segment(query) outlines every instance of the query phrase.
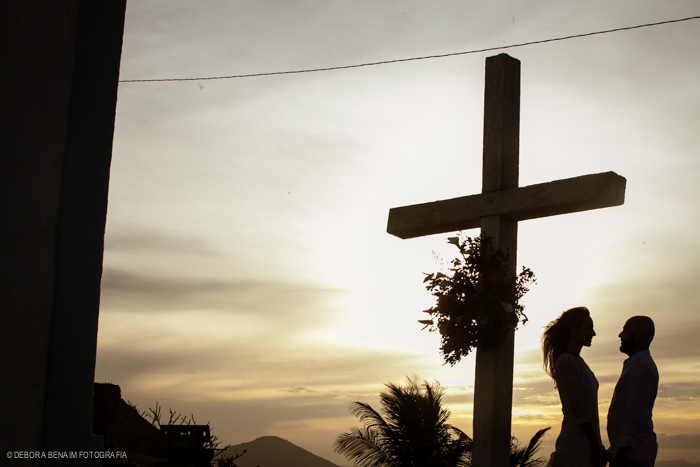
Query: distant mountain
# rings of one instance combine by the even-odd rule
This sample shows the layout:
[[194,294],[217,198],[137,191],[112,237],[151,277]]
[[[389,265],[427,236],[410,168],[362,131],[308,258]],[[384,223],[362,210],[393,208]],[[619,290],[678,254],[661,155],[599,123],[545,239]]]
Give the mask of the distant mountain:
[[240,467],[339,467],[339,466],[289,442],[281,438],[273,436],[265,436],[250,442],[232,446],[227,450],[225,454],[233,454],[235,450],[239,454],[245,450],[248,452],[234,462]]
[[655,461],[655,467],[700,467],[700,463],[689,463],[684,460],[662,461]]

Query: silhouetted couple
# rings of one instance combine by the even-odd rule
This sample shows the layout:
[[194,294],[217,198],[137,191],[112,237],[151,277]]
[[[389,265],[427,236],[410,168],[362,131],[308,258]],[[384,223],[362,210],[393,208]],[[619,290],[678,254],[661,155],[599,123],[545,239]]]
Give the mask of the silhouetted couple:
[[652,422],[652,411],[657,392],[659,376],[656,366],[650,355],[649,346],[654,336],[654,322],[647,316],[630,317],[619,336],[621,340],[620,351],[630,356],[624,362],[622,372],[614,391],[607,418],[607,433],[611,445],[606,452],[601,441],[598,411],[598,381],[580,355],[582,347],[591,345],[592,338],[596,335],[589,310],[583,307],[568,310],[546,326],[542,339],[545,371],[553,378],[560,397],[564,416],[560,434],[556,441],[556,448],[547,467],[597,467],[605,465],[610,460],[610,467],[654,467],[657,450],[657,444]]

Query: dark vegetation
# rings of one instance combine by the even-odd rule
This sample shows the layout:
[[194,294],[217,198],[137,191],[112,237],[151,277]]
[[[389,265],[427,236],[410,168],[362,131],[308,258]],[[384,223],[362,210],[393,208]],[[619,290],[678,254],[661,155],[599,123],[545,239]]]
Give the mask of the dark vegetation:
[[[335,451],[341,454],[357,467],[417,467],[421,466],[442,467],[471,467],[472,439],[462,431],[447,423],[451,412],[442,406],[443,389],[438,382],[432,383],[425,381],[421,383],[415,378],[407,378],[406,385],[386,384],[386,391],[380,394],[381,411],[376,411],[368,403],[354,402],[349,409],[362,423],[362,427],[354,427],[348,432],[339,435],[335,442]],[[511,440],[510,467],[541,467],[547,462],[541,457],[535,457],[541,448],[544,435],[551,428],[547,427],[537,432],[526,446],[521,446],[515,436]]]
[[[129,462],[105,460],[105,467],[115,466],[126,467],[137,464],[157,467],[175,465],[185,466],[210,465],[212,463],[178,463],[169,457],[169,443],[172,451],[172,444],[161,427],[169,425],[197,426],[194,416],[188,417],[169,408],[167,423],[162,413],[162,408],[156,401],[155,408],[140,412],[135,405],[122,399],[119,385],[95,383],[93,418],[93,432],[103,437],[105,451],[126,451]],[[219,449],[221,443],[216,435],[210,434],[208,439],[193,446],[186,446],[198,451],[211,451],[214,455],[219,454],[214,460],[214,464],[220,467],[236,467],[235,460],[242,456],[245,452],[222,453],[228,446]]]
[[[359,467],[470,467],[472,440],[461,430],[448,423],[450,411],[442,406],[443,389],[438,382],[431,383],[424,380],[421,384],[415,376],[404,385],[388,383],[385,392],[380,394],[381,410],[377,411],[364,402],[351,403],[351,411],[363,425],[339,436],[335,442],[335,450],[346,457],[351,463]],[[198,426],[192,414],[188,417],[172,410],[164,416],[160,404],[141,412],[131,402],[122,400],[120,388],[115,384],[96,384],[93,418],[93,432],[104,437],[104,449],[111,451],[126,451],[128,461],[104,460],[105,467],[153,466],[151,467],[210,465],[221,467],[236,467],[236,461],[250,449],[257,447],[261,458],[249,461],[266,465],[280,465],[275,455],[285,455],[289,457],[282,465],[297,465],[292,458],[304,459],[304,464],[334,465],[288,442],[275,437],[265,437],[239,446],[219,448],[221,441],[212,433],[206,443],[202,443],[201,448],[215,450],[218,454],[213,461],[204,463],[174,463],[168,459],[168,438],[161,428],[167,426]],[[526,446],[522,446],[514,436],[511,441],[510,467],[542,467],[546,461],[541,457],[536,457],[548,428],[544,428],[536,433]]]
[[503,343],[510,331],[527,322],[522,299],[536,281],[534,274],[530,269],[524,267],[520,274],[516,275],[509,270],[510,255],[492,247],[490,237],[479,236],[471,238],[459,232],[458,236],[449,238],[448,243],[455,245],[460,252],[449,264],[447,271],[428,274],[424,280],[427,289],[436,299],[435,305],[424,311],[432,318],[418,321],[431,331],[438,331],[442,337],[440,351],[447,363],[454,365],[478,347],[493,348]]

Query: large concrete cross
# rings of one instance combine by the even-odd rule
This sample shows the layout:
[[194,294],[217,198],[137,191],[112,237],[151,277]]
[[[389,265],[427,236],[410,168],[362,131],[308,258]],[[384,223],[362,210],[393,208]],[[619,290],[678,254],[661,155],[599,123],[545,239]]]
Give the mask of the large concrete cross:
[[[520,61],[505,54],[486,58],[482,194],[390,209],[387,232],[403,239],[480,227],[483,235],[491,237],[494,248],[510,252],[510,270],[514,275],[517,259],[517,221],[620,205],[624,202],[626,179],[612,172],[590,175],[518,188],[519,149]],[[472,465],[476,467],[505,467],[509,465],[513,379],[514,334],[512,330],[505,343],[495,349],[477,348],[473,418],[473,440]]]

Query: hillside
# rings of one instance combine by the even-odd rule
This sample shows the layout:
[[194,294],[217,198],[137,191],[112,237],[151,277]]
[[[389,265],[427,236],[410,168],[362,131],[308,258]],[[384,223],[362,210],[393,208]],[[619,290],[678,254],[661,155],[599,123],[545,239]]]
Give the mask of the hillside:
[[234,451],[240,453],[247,449],[247,452],[234,462],[240,467],[338,467],[337,465],[291,443],[281,438],[273,436],[265,436],[250,442],[232,446],[225,452],[232,455]]
[[165,457],[165,446],[166,440],[164,434],[141,416],[136,408],[126,403],[121,396],[121,390],[118,385],[106,383],[94,383],[93,420],[93,433],[103,437],[105,450],[136,452],[153,456]]

